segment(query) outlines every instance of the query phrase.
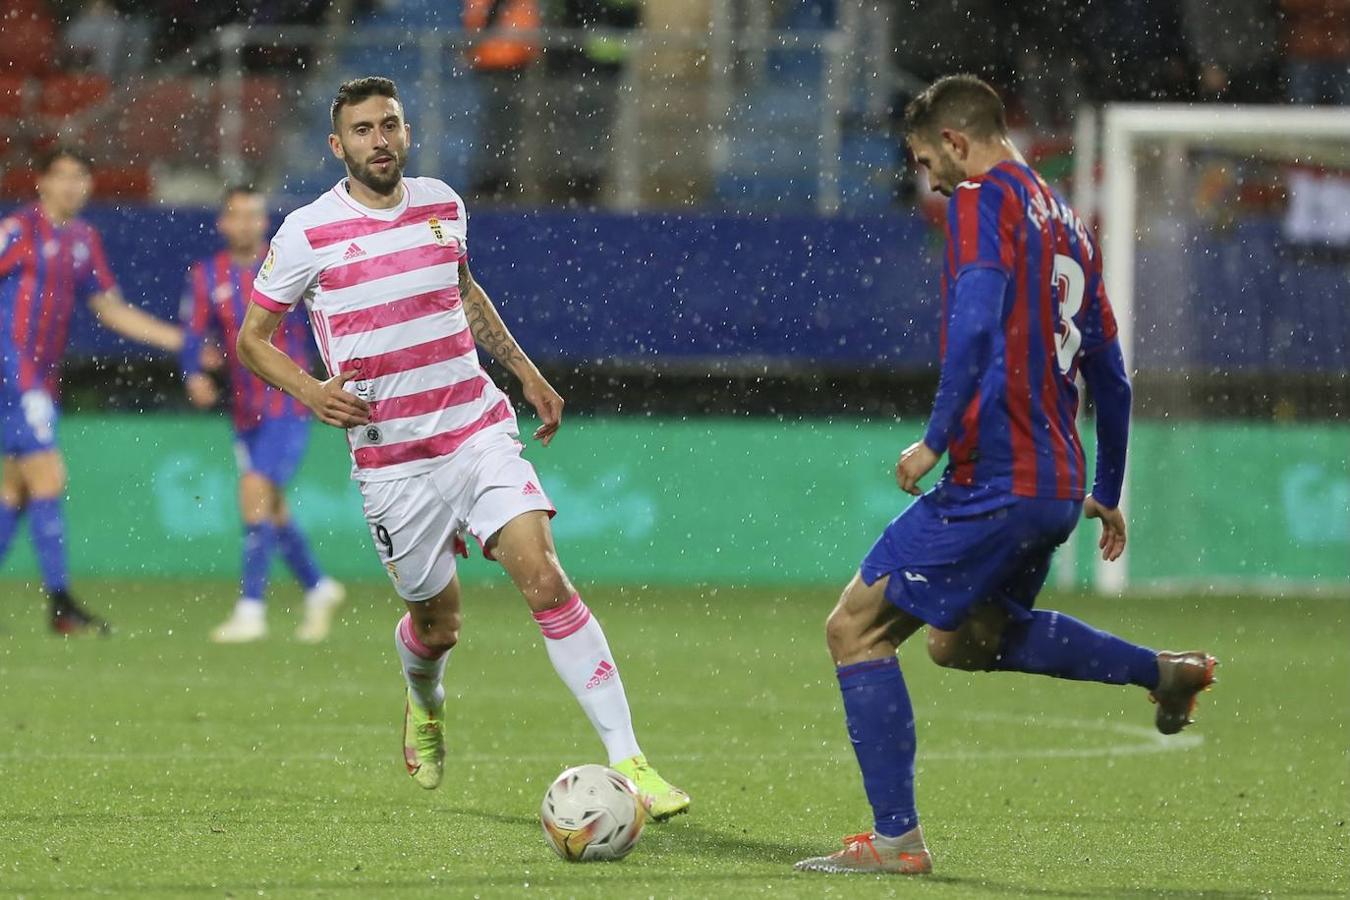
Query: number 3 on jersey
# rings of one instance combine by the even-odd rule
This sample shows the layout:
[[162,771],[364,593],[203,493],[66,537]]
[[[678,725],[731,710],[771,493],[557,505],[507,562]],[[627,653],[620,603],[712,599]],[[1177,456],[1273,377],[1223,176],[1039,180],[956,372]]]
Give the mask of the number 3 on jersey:
[[1061,371],[1067,374],[1071,369],[1081,345],[1082,335],[1072,318],[1081,311],[1085,286],[1085,275],[1080,265],[1071,257],[1057,253],[1054,258],[1052,285],[1058,292],[1061,318],[1057,330],[1057,359]]

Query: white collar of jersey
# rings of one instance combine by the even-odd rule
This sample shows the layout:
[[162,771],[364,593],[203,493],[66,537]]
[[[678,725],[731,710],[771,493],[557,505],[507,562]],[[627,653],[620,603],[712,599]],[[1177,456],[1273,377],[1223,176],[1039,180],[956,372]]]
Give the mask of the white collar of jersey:
[[364,216],[381,220],[393,220],[403,213],[409,207],[411,188],[407,180],[402,179],[403,196],[398,204],[393,207],[385,209],[374,209],[366,206],[357,201],[349,192],[347,185],[349,179],[343,178],[334,186],[333,191],[342,202]]

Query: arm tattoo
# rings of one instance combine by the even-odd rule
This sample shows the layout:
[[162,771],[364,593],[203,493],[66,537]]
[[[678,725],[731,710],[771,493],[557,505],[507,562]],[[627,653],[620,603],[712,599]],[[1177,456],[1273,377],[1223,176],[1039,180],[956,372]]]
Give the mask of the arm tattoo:
[[506,368],[513,369],[519,363],[525,362],[526,358],[493,308],[490,301],[477,283],[473,281],[463,299],[467,319],[472,334],[476,342]]

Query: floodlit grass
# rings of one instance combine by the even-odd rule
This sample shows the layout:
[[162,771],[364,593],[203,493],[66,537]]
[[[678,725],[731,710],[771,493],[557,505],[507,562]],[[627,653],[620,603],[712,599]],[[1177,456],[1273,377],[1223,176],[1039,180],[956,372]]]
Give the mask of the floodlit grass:
[[81,596],[119,626],[114,638],[65,640],[47,635],[40,598],[12,581],[0,583],[0,892],[5,895],[232,896],[870,896],[904,892],[904,896],[1344,896],[1350,888],[1349,660],[1345,601],[1241,598],[1122,601],[1063,595],[1043,602],[1153,646],[1208,649],[1221,658],[1219,687],[1202,698],[1198,726],[1175,738],[1157,736],[1143,691],[1014,675],[943,672],[927,661],[918,642],[901,652],[919,720],[919,803],[937,869],[930,878],[904,880],[798,874],[791,862],[833,848],[842,834],[866,829],[869,819],[820,629],[834,589],[596,588],[586,592],[618,655],[644,748],[663,773],[694,795],[692,814],[648,829],[635,853],[620,863],[575,865],[556,860],[538,832],[537,805],[551,778],[566,765],[605,761],[583,715],[555,677],[522,601],[501,585],[469,590],[463,640],[448,668],[451,746],[446,783],[434,794],[418,791],[403,771],[400,755],[402,684],[391,642],[398,606],[383,583],[355,587],[351,606],[330,644],[309,648],[290,639],[296,611],[275,608],[268,641],[244,647],[212,647],[204,637],[233,601],[232,584],[84,582]]

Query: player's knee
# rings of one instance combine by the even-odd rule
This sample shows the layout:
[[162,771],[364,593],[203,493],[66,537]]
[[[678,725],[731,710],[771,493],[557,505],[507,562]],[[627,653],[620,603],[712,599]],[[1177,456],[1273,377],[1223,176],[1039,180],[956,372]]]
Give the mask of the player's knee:
[[552,556],[548,556],[534,567],[522,585],[522,590],[532,610],[537,612],[551,609],[568,601],[575,592],[556,558]]
[[931,660],[940,667],[967,670],[967,666],[963,664],[964,660],[956,642],[936,636],[930,633],[926,642],[927,650]]
[[838,663],[850,659],[857,651],[861,636],[856,620],[846,612],[842,600],[827,618],[825,625],[826,642],[832,657]]
[[965,671],[988,671],[992,666],[995,655],[991,650],[977,643],[961,639],[950,632],[942,632],[935,629],[930,629],[926,642],[928,653],[933,662],[940,666]]
[[26,468],[23,474],[25,493],[28,498],[41,500],[59,498],[66,492],[66,473],[64,465],[59,457],[45,455]]
[[59,499],[64,496],[66,486],[63,480],[57,479],[49,481],[36,481],[28,485],[26,493],[27,499],[38,500],[46,500]]
[[442,653],[451,649],[457,645],[461,623],[461,615],[457,612],[442,614],[426,625],[420,638],[423,643],[430,649],[438,653]]
[[7,479],[0,486],[0,504],[13,508],[18,508],[23,506],[26,500],[26,492],[21,482],[12,482]]
[[239,488],[240,509],[242,517],[247,524],[257,524],[272,520],[274,502],[269,482],[255,473],[250,472],[241,477]]

